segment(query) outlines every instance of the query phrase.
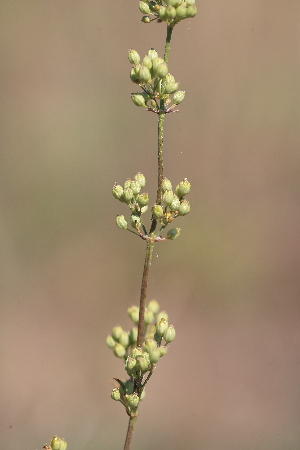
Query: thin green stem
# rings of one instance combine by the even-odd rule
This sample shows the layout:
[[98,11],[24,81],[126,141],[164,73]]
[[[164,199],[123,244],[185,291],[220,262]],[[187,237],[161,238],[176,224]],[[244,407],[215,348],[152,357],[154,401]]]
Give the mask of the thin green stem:
[[171,39],[172,35],[173,27],[172,27],[168,25],[167,28],[167,34],[165,47],[164,60],[167,65],[168,63],[170,48]]
[[150,238],[147,242],[146,254],[145,258],[143,274],[141,287],[140,302],[139,313],[138,332],[137,343],[137,347],[141,347],[142,343],[144,339],[144,321],[145,305],[147,289],[148,279],[150,267],[151,264],[154,245],[154,241]]
[[137,419],[137,416],[130,416],[126,437],[125,443],[124,446],[124,450],[129,450],[132,438],[134,427],[135,423]]

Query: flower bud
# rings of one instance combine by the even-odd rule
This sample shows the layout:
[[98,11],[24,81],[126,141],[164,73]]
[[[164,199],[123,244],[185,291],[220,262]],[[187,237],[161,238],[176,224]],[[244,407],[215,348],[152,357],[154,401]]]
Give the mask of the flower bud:
[[143,60],[142,63],[142,65],[146,67],[150,70],[152,67],[152,62],[148,55],[146,55]]
[[173,103],[176,105],[180,104],[184,99],[185,97],[185,91],[179,91],[175,92],[175,93],[173,97]]
[[172,240],[176,239],[180,234],[180,230],[182,229],[179,228],[173,228],[169,230],[167,234],[167,239]]
[[149,200],[148,193],[145,193],[137,195],[136,199],[139,206],[142,207],[147,205]]
[[152,60],[158,57],[158,54],[156,50],[152,48],[148,51],[148,53],[147,54],[151,61],[154,61]]
[[176,10],[172,5],[168,5],[166,8],[165,13],[165,18],[168,20],[173,20],[171,19],[175,18],[176,14]]
[[137,408],[137,407],[139,403],[139,397],[137,393],[133,393],[133,394],[126,395],[126,404],[131,408]]
[[162,191],[165,192],[167,190],[172,190],[172,185],[170,181],[165,177],[164,176],[162,183]]
[[114,328],[113,326],[112,332],[112,336],[115,341],[119,341],[119,339],[123,331],[122,327],[120,326],[115,326]]
[[145,176],[141,173],[140,172],[135,175],[134,180],[138,182],[140,185],[142,189],[145,186],[146,182]]
[[186,11],[186,17],[188,18],[192,18],[196,16],[197,12],[197,7],[192,5],[193,6],[189,6]]
[[160,346],[159,349],[161,358],[163,356],[167,353],[168,350],[167,347],[163,346]]
[[141,225],[141,221],[140,216],[139,216],[136,214],[132,213],[130,217],[130,221],[133,228],[136,229],[140,227]]
[[160,78],[164,78],[168,73],[168,68],[165,62],[163,62],[157,66],[156,72],[156,76]]
[[167,82],[166,86],[165,87],[164,93],[167,94],[172,94],[178,89],[179,85],[179,83],[173,82]]
[[106,339],[106,343],[108,347],[112,349],[113,348],[114,348],[116,342],[111,335],[108,335]]
[[120,401],[121,397],[120,390],[119,388],[114,388],[111,393],[111,398],[116,401]]
[[132,350],[131,355],[131,357],[135,359],[140,356],[142,356],[143,352],[143,351],[140,347],[136,347]]
[[190,203],[186,200],[182,200],[180,206],[178,209],[178,215],[181,216],[187,215],[190,211]]
[[133,180],[130,186],[130,187],[132,191],[134,196],[137,196],[135,195],[139,194],[140,190],[141,190],[141,186],[138,181],[134,180]]
[[145,99],[143,95],[139,93],[136,93],[131,95],[131,98],[133,102],[136,106],[145,107],[146,107]]
[[153,339],[147,339],[143,342],[142,346],[142,350],[143,348],[144,352],[150,353],[150,350],[156,348],[157,348],[157,342]]
[[130,188],[130,187],[132,180],[128,178],[125,182],[124,185],[124,189],[129,188]]
[[130,331],[129,333],[129,337],[130,345],[136,345],[138,333],[138,329],[137,327],[133,327]]
[[158,11],[157,10],[159,18],[163,21],[164,20],[166,19],[165,13],[166,11],[166,7],[162,6],[161,5]]
[[142,16],[144,17],[140,20],[144,23],[150,23],[151,22],[151,18],[148,16]]
[[141,207],[141,214],[144,214],[148,209],[148,205]]
[[58,437],[59,436],[54,436],[50,442],[51,449],[54,450],[66,450],[67,446],[67,444],[65,440]]
[[163,203],[167,206],[170,206],[172,204],[174,197],[173,191],[171,190],[165,190],[165,192],[163,194],[162,199]]
[[114,347],[113,351],[115,355],[116,356],[120,358],[122,358],[126,355],[126,351],[124,347],[119,343],[117,342]]
[[185,179],[178,184],[176,188],[176,193],[179,199],[186,195],[190,192],[191,185],[188,181],[186,177]]
[[163,209],[161,205],[159,205],[155,204],[152,208],[152,214],[155,219],[159,219],[163,217]]
[[166,83],[173,82],[171,83],[175,83],[175,79],[174,76],[169,73],[168,73],[166,77]]
[[186,18],[186,11],[187,11],[186,7],[186,3],[184,2],[176,8],[176,18],[180,20],[182,20]]
[[195,0],[186,0],[186,7],[188,8],[190,6],[194,6],[195,4]]
[[180,206],[180,202],[179,198],[175,195],[174,194],[173,200],[170,206],[171,211],[177,211]]
[[145,372],[149,369],[150,360],[149,359],[149,355],[147,359],[147,356],[145,356],[149,354],[145,353],[141,356],[137,357],[137,362],[139,369]]
[[145,66],[142,65],[139,70],[138,75],[139,78],[141,82],[146,83],[148,83],[151,79],[151,75],[149,69]]
[[114,185],[112,191],[112,193],[115,198],[119,200],[121,200],[123,196],[123,190],[122,186],[115,184]]
[[163,319],[167,321],[168,321],[169,317],[167,312],[166,311],[162,311],[157,315],[156,320],[156,324],[160,322],[162,318]]
[[158,360],[159,360],[161,356],[160,349],[158,347],[154,347],[156,348],[151,349],[149,353],[149,357],[151,365],[152,364],[156,364]]
[[153,320],[154,319],[154,315],[152,311],[147,308],[145,308],[144,319],[145,325],[149,325]]
[[156,328],[156,332],[159,336],[163,336],[163,335],[165,331],[168,327],[168,322],[163,318],[157,323]]
[[128,58],[130,63],[134,65],[139,64],[140,60],[140,56],[139,56],[138,52],[132,49],[130,49],[128,53]]
[[119,343],[125,348],[127,348],[129,345],[129,334],[127,332],[123,331],[119,338]]
[[127,222],[124,216],[125,215],[118,215],[116,219],[116,223],[119,228],[122,229],[126,230],[128,226]]
[[153,59],[152,60],[152,67],[151,72],[153,75],[153,77],[156,76],[157,70],[159,65],[165,62],[164,61],[162,58],[157,57]]
[[142,1],[139,2],[139,7],[140,11],[144,14],[150,14],[151,12],[149,7],[148,4]]
[[163,337],[167,344],[174,340],[176,335],[175,328],[174,329],[173,325],[170,325],[165,331],[163,335]]
[[139,79],[134,68],[132,68],[130,72],[130,78],[133,83],[137,83],[138,84],[140,80]]
[[132,306],[127,309],[127,313],[130,318],[134,323],[138,323],[139,319],[139,307],[137,306]]
[[154,299],[150,301],[147,306],[149,310],[153,312],[153,314],[157,314],[159,311],[159,307],[160,309],[159,303]]
[[136,359],[131,357],[127,357],[125,364],[125,369],[128,374],[128,375],[132,375],[134,373],[138,370],[137,363]]
[[132,199],[134,194],[133,193],[132,189],[130,188],[125,188],[124,190],[124,194],[123,196],[124,200],[128,205]]

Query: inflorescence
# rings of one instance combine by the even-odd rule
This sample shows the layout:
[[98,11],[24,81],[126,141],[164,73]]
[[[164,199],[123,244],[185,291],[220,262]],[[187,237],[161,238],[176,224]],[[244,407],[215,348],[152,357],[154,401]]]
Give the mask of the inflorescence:
[[166,22],[170,26],[174,27],[178,23],[184,19],[188,18],[192,18],[196,16],[197,12],[197,8],[195,5],[195,0],[164,0],[164,2],[161,0],[154,1],[139,1],[139,8],[142,13],[145,14],[142,19],[142,22],[149,23],[155,20],[159,22]]

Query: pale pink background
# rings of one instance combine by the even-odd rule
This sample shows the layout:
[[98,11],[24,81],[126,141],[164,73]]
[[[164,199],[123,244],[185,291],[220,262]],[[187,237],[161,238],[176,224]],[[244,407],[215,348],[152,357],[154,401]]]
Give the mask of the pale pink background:
[[[187,94],[179,113],[167,116],[165,131],[165,174],[176,184],[186,176],[192,184],[190,216],[178,221],[183,233],[177,241],[156,245],[149,286],[149,298],[155,298],[168,310],[178,335],[167,356],[160,362],[148,388],[147,397],[141,408],[132,450],[298,450],[300,445],[300,332],[299,311],[300,209],[299,205],[300,33],[300,0],[200,0],[198,16],[179,25],[174,31],[169,68]],[[1,101],[0,230],[1,260],[1,366],[0,447],[4,450],[39,450],[54,433],[67,438],[70,450],[121,450],[128,421],[122,407],[110,399],[112,377],[124,377],[122,363],[111,355],[104,341],[112,326],[120,322],[128,329],[127,307],[138,301],[145,242],[115,228],[115,215],[128,213],[125,206],[111,197],[111,187],[140,171],[148,178],[147,190],[154,202],[156,169],[156,117],[133,106],[129,94],[136,89],[130,81],[127,50],[132,47],[144,55],[151,46],[162,54],[166,26],[141,24],[137,1],[2,0],[0,6]]]

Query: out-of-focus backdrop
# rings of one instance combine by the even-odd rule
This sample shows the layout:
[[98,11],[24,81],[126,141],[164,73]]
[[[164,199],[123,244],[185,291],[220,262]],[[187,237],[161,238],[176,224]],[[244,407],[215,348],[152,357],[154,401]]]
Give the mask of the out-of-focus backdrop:
[[[179,113],[167,115],[165,130],[165,174],[175,185],[186,176],[191,183],[191,213],[176,224],[183,228],[179,240],[156,245],[149,283],[149,299],[156,298],[169,313],[178,335],[167,356],[160,361],[141,407],[132,449],[199,450],[298,450],[300,445],[300,340],[299,303],[300,215],[299,198],[300,0],[199,1],[196,19],[186,20],[176,27],[172,42],[169,68],[187,94]],[[143,56],[151,46],[163,55],[165,24],[142,24],[137,1],[2,0],[0,5],[1,101],[0,229],[1,251],[1,365],[0,449],[40,449],[55,433],[67,439],[70,450],[122,449],[128,419],[122,407],[110,399],[112,377],[124,377],[123,365],[105,345],[105,338],[115,324],[131,327],[125,309],[138,302],[145,242],[115,227],[116,214],[128,214],[126,207],[111,196],[111,187],[140,171],[146,175],[148,191],[154,202],[156,183],[156,116],[132,105],[129,94],[136,90],[129,78],[128,48],[134,48]]]

